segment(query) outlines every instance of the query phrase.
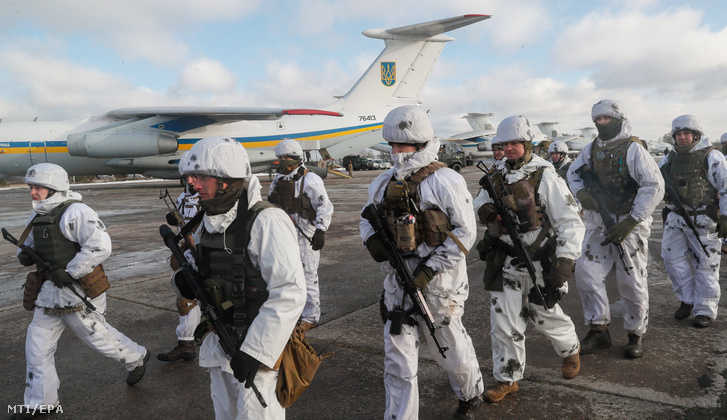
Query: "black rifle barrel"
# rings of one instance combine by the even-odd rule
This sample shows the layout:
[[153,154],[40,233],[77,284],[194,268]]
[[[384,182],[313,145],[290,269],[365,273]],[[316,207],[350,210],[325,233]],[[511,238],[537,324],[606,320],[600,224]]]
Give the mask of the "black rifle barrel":
[[406,294],[412,301],[414,309],[419,316],[423,319],[432,337],[434,342],[443,358],[447,358],[445,354],[449,347],[442,347],[435,334],[435,320],[422,291],[418,288],[411,288],[405,287],[412,282],[412,276],[404,259],[396,245],[396,241],[391,236],[388,230],[384,228],[382,219],[383,215],[382,206],[377,203],[372,203],[366,206],[362,212],[362,217],[368,221],[373,228],[375,233],[382,239],[387,246],[389,253],[394,258],[393,266],[397,273]]
[[531,278],[534,287],[545,309],[549,310],[544,297],[538,285],[537,285],[535,268],[531,258],[526,249],[520,234],[517,230],[517,224],[510,211],[502,201],[500,196],[491,180],[486,167],[482,161],[476,166],[486,174],[481,179],[480,184],[488,193],[496,210],[501,217],[503,225],[507,231],[508,235],[513,243],[513,247],[516,252],[519,266],[524,266]]
[[[37,264],[41,266],[41,271],[46,271],[51,274],[54,270],[54,268],[50,263],[45,261],[31,248],[23,244],[20,244],[18,240],[4,228],[2,228],[2,234],[4,239],[16,246],[26,253],[35,260]],[[73,285],[70,283],[63,286],[67,288],[82,301],[89,311],[95,311],[96,309],[94,305],[88,300],[86,296],[81,295]],[[91,313],[87,311],[86,313]]]
[[[240,340],[233,336],[230,331],[216,313],[213,306],[208,301],[201,286],[198,273],[191,268],[189,263],[185,257],[178,244],[181,235],[176,234],[166,225],[160,225],[159,230],[165,244],[170,250],[179,263],[188,285],[199,302],[201,310],[206,317],[210,321],[215,332],[218,335],[220,344],[226,354],[232,357],[238,348]],[[252,385],[253,391],[263,407],[268,407],[262,395],[254,383]]]
[[[585,164],[574,171],[583,181],[585,189],[588,191],[595,200],[597,204],[597,211],[603,220],[605,228],[609,229],[616,224],[608,210],[606,202],[595,174],[590,169],[587,164]],[[607,240],[601,243],[603,247],[609,243],[614,245],[618,251],[619,257],[623,264],[627,275],[633,267],[629,267],[626,262],[624,249],[621,243],[617,244]]]
[[674,206],[678,215],[682,217],[682,218],[693,233],[703,250],[708,259],[710,255],[705,244],[701,240],[700,236],[694,223],[691,219],[686,209],[683,204],[679,195],[674,188],[670,178],[663,166],[660,170],[665,181],[665,185],[666,191]]

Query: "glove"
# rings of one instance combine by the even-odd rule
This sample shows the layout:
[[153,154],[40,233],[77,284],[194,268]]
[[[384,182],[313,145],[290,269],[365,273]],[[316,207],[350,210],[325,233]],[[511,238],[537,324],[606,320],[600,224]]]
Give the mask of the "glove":
[[17,256],[20,263],[24,266],[30,266],[34,264],[35,264],[35,260],[26,252],[25,251],[21,251]]
[[378,262],[391,261],[392,259],[384,242],[378,235],[372,235],[366,242],[365,244],[369,252],[375,261]]
[[323,248],[325,241],[325,231],[324,231],[320,229],[316,229],[316,230],[312,237],[311,243],[313,251],[317,251]]
[[172,212],[168,212],[166,215],[166,221],[168,225],[173,226],[177,226],[178,224],[178,222],[175,216]]
[[487,203],[478,208],[477,214],[478,212],[479,221],[484,224],[493,221],[497,217],[498,213],[493,204],[491,203]]
[[580,203],[582,208],[585,210],[598,210],[598,205],[596,201],[590,193],[584,188],[576,192],[576,197]]
[[721,215],[719,217],[719,221],[717,225],[718,236],[719,238],[723,238],[727,237],[727,216]]
[[662,221],[664,225],[669,214],[672,211],[667,207],[665,206],[662,210]]
[[555,264],[551,265],[550,273],[548,278],[548,282],[551,287],[556,289],[562,287],[567,281],[570,277],[573,271],[573,260],[568,258],[562,257],[557,257]]
[[626,238],[634,229],[639,223],[630,215],[628,217],[621,221],[616,224],[607,230],[606,235],[606,239],[607,241],[617,245],[622,243]]
[[74,279],[64,268],[59,268],[53,271],[51,280],[56,287],[61,288],[67,285],[71,284]]
[[245,388],[249,388],[252,386],[254,378],[258,372],[261,362],[260,362],[251,356],[245,353],[238,348],[234,354],[230,362],[230,365],[233,371],[235,377],[240,383],[244,383]]
[[408,289],[417,288],[421,290],[425,290],[428,284],[433,278],[436,273],[429,267],[422,264],[417,269],[414,274],[411,282],[407,286]]

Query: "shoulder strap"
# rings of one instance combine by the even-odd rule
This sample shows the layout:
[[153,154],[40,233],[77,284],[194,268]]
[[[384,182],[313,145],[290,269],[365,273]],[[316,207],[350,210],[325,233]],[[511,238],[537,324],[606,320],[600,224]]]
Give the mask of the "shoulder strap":
[[430,162],[430,164],[419,169],[410,176],[409,179],[414,185],[415,187],[419,185],[425,179],[430,175],[439,169],[446,167],[445,163],[437,161]]
[[33,216],[33,217],[27,225],[21,235],[18,241],[18,244],[22,246],[29,235],[30,232],[33,226],[33,222],[37,214]]
[[631,142],[636,143],[644,147],[642,141],[636,137],[632,136],[630,137],[626,137],[605,145],[603,146],[598,146],[597,142],[594,139],[591,155],[593,156],[594,153],[604,150],[612,149],[622,145],[622,144]]

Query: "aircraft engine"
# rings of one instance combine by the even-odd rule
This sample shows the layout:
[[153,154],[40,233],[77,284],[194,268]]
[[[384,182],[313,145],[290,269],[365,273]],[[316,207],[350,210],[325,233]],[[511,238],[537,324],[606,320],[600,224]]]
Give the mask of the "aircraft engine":
[[178,143],[175,136],[163,133],[87,133],[69,134],[67,138],[68,153],[72,156],[100,158],[139,157],[175,153],[178,147]]

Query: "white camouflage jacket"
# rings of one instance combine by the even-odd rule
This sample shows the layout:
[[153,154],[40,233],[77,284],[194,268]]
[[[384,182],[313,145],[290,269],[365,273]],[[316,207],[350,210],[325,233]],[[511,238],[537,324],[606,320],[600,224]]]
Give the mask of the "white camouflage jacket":
[[[89,273],[110,256],[112,249],[111,240],[103,223],[96,212],[84,203],[74,203],[67,208],[60,219],[60,226],[61,232],[68,240],[78,243],[81,249],[66,267],[66,271],[75,279],[79,279]],[[81,304],[81,300],[67,288],[58,288],[51,281],[47,281],[43,284],[35,304],[39,307],[50,308],[57,308],[77,306]],[[46,214],[62,203],[69,200],[82,200],[81,194],[71,191],[57,192],[47,199],[34,203],[34,211],[26,222],[26,226],[38,214]],[[35,242],[32,230],[24,244],[32,248]],[[80,295],[85,295],[79,282],[74,280],[73,285]]]

